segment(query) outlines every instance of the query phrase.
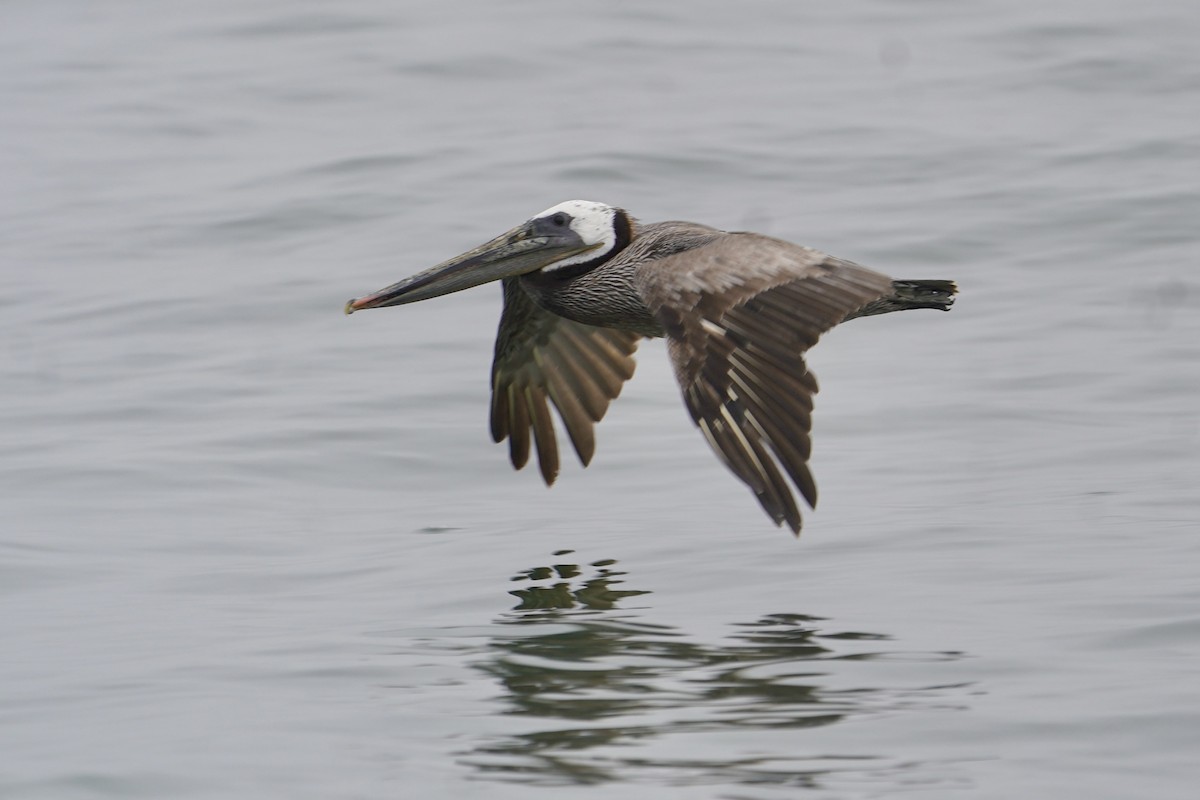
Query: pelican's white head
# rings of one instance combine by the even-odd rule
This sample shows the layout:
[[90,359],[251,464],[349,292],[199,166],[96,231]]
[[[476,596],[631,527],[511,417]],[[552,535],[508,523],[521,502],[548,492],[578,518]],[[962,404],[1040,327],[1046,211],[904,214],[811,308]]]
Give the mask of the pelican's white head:
[[530,223],[568,228],[576,234],[585,245],[592,246],[589,250],[562,259],[544,267],[543,272],[549,272],[577,264],[595,261],[608,255],[616,248],[621,237],[620,225],[628,228],[628,217],[621,210],[600,202],[580,200],[570,200],[551,207],[531,218]]

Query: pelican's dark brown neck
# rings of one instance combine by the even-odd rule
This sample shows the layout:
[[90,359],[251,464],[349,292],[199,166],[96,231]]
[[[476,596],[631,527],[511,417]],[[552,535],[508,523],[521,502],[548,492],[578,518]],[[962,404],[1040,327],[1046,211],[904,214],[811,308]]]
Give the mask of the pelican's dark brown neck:
[[658,337],[663,335],[662,329],[642,300],[634,284],[637,262],[623,257],[639,234],[640,228],[625,212],[619,211],[616,220],[617,239],[614,247],[597,258],[585,263],[550,271],[540,271],[523,275],[518,279],[522,288],[540,308],[576,322],[601,327],[632,331],[645,336]]

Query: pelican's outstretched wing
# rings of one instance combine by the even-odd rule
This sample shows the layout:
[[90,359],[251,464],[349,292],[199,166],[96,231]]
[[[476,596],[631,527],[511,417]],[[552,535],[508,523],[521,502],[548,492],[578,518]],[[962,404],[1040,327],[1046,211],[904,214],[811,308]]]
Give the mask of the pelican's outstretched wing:
[[818,385],[805,366],[804,353],[817,342],[820,335],[857,310],[891,292],[892,279],[860,266],[798,245],[751,233],[729,233],[689,250],[642,263],[637,272],[637,288],[667,333],[668,347],[687,408],[717,455],[753,492],[777,525],[785,522],[798,534],[802,521],[792,490],[781,474],[780,466],[812,507],[818,495],[809,468],[812,399]]
[[586,466],[594,453],[594,424],[602,419],[612,399],[618,397],[624,382],[633,375],[639,334],[595,327],[570,321],[537,307],[514,278],[504,280],[504,307],[498,331],[492,373],[491,433],[497,443],[509,438],[511,461],[518,470],[529,461],[531,428],[542,475],[548,485],[553,483],[560,469],[556,438],[547,400],[557,409],[581,462]]

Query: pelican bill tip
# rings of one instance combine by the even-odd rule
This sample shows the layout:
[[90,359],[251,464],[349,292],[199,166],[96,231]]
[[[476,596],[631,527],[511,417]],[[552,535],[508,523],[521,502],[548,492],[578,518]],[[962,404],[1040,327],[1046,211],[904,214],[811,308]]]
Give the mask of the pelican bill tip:
[[354,313],[355,309],[354,305],[357,299],[358,298],[350,298],[346,303],[344,307],[344,314],[347,315]]

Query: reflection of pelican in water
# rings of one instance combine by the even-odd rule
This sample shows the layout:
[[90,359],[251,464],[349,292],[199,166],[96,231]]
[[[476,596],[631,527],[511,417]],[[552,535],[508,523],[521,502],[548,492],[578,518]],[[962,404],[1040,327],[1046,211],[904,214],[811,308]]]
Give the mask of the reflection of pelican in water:
[[[509,593],[521,599],[520,610],[585,608],[595,610],[605,610],[613,608],[618,601],[625,598],[650,593],[646,591],[619,590],[613,587],[624,582],[619,578],[626,573],[610,569],[615,564],[615,560],[601,560],[590,564],[596,571],[579,586],[573,585],[571,581],[584,575],[580,566],[572,564],[558,564],[532,568],[513,578],[514,581],[529,581],[528,585]],[[557,555],[565,555],[574,551],[562,551]]]
[[495,441],[509,440],[512,464],[520,469],[535,449],[546,484],[553,483],[559,471],[559,454],[550,407],[557,409],[581,462],[586,466],[594,453],[594,427],[634,370],[633,352],[642,337],[665,337],[687,410],[718,458],[750,488],[773,521],[798,533],[802,522],[793,488],[813,507],[818,492],[809,468],[811,416],[817,385],[803,358],[824,332],[847,319],[909,309],[950,309],[957,289],[949,280],[893,280],[883,274],[809,248],[753,233],[731,233],[688,222],[637,223],[626,211],[598,202],[570,201],[550,208],[486,244],[372,294],[348,301],[345,313],[420,301],[497,280],[503,281],[504,303],[493,363],[491,427]]
[[[671,626],[648,624],[629,611],[609,610],[617,598],[610,596],[598,606],[585,602],[591,588],[604,595],[622,574],[609,560],[597,567],[562,563],[523,571],[517,578],[546,593],[520,594],[523,604],[507,615],[477,667],[498,682],[510,734],[480,742],[463,759],[493,779],[547,785],[659,781],[664,773],[668,783],[827,785],[836,772],[922,768],[886,754],[838,753],[812,731],[858,716],[960,708],[962,687],[949,680],[913,686],[908,668],[897,673],[888,667],[897,651],[886,635],[838,630],[820,618],[798,614],[774,614],[737,626],[733,635],[715,642],[700,641]],[[947,669],[936,666],[961,657],[951,652],[901,653],[906,662],[925,662],[928,675],[944,679]],[[525,602],[531,597],[564,601],[562,605]]]

